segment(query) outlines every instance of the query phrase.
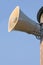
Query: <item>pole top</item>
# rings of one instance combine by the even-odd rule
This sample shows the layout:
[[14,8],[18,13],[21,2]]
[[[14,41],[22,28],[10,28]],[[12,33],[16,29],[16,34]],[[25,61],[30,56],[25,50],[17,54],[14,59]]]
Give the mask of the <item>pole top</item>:
[[37,14],[37,19],[39,23],[41,23],[40,20],[41,16],[43,13],[43,5],[39,10]]

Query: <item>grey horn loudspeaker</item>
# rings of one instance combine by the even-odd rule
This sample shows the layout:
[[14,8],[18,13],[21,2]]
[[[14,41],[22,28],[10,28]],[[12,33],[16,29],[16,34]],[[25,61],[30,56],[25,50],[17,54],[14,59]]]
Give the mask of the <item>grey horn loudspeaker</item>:
[[17,6],[13,11],[10,16],[9,18],[8,27],[8,32],[15,30],[21,31],[31,34],[38,35],[39,37],[40,33],[40,28],[39,24],[32,20],[24,14],[21,10],[19,6]]

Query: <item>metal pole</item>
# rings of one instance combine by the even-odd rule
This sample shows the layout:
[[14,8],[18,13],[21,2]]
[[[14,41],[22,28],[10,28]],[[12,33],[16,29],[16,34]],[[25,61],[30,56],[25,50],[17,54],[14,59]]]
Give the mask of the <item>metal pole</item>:
[[40,49],[40,65],[43,65],[43,39],[41,40]]
[[41,23],[40,30],[41,35],[40,46],[40,65],[43,65],[43,23]]

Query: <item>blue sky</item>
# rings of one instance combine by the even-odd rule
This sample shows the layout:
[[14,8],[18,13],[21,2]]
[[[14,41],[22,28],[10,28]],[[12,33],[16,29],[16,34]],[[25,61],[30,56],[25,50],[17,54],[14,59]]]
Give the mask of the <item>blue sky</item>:
[[9,17],[14,8],[18,5],[19,7],[20,5],[21,10],[29,17],[37,22],[37,13],[41,6],[43,6],[43,0],[0,0],[0,65],[39,65],[40,63],[40,41],[36,39],[37,38],[33,35],[28,34],[23,32],[15,31],[13,31],[9,33],[8,30],[8,23]]

